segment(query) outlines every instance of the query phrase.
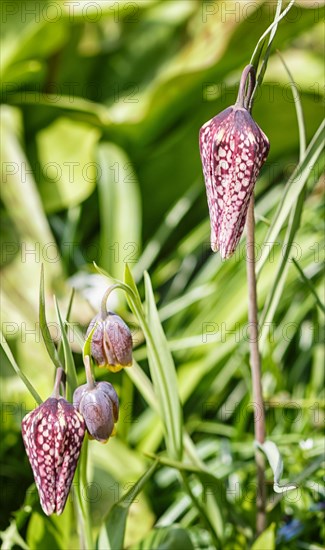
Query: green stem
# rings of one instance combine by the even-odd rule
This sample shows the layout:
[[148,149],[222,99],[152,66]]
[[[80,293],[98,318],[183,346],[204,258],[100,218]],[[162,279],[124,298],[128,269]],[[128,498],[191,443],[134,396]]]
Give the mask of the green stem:
[[235,106],[241,108],[249,109],[249,107],[251,96],[255,86],[256,78],[256,74],[253,65],[247,65],[243,70],[240,82],[238,95]]
[[58,367],[56,371],[56,375],[55,380],[53,391],[51,397],[58,399],[60,398],[60,383],[64,384],[66,377],[65,373],[62,367]]
[[95,383],[91,368],[90,358],[87,354],[84,358],[84,365],[85,369],[88,388],[89,389],[91,390],[95,388]]
[[78,466],[78,474],[76,495],[77,495],[79,519],[81,546],[81,550],[94,550],[94,544],[92,535],[91,516],[88,502],[86,499],[87,477],[88,440],[87,434],[85,438]]
[[117,284],[111,285],[106,291],[101,301],[101,316],[102,320],[105,320],[107,318],[109,311],[108,313],[107,306],[107,301],[109,296],[112,291],[118,288],[121,288],[120,284],[118,282]]

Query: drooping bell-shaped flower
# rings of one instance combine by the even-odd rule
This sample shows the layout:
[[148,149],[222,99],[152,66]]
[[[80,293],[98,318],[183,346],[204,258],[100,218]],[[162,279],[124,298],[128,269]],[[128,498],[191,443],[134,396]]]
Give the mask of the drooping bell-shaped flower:
[[113,372],[117,372],[123,368],[132,365],[132,336],[128,327],[122,319],[116,314],[112,312],[107,312],[104,310],[93,318],[87,330],[86,337],[89,335],[94,326],[95,326],[91,342],[91,354],[100,367],[106,367]]
[[69,492],[79,456],[85,432],[85,423],[83,417],[73,406],[59,395],[59,386],[63,373],[62,369],[58,369],[53,395],[22,419],[22,436],[28,458],[31,465],[39,495],[42,508],[46,515],[54,513],[60,515],[63,511]]
[[103,381],[98,383],[93,380],[91,373],[89,361],[89,357],[87,355],[85,359],[85,364],[87,379],[87,383],[78,387],[74,392],[73,401],[74,405],[82,415],[85,421],[87,429],[91,437],[103,443],[105,443],[114,432],[114,424],[118,421],[119,407],[119,402],[118,397],[111,383]]
[[[250,102],[255,83],[255,71],[252,65],[248,65],[243,72],[236,104],[229,107],[204,124],[200,130],[199,143],[208,202],[211,226],[211,247],[213,251],[219,250],[222,258],[229,258],[234,252],[238,244],[244,228],[249,204],[259,172],[268,155],[269,149],[269,142],[266,136],[253,119],[250,113]],[[246,88],[248,76],[250,77],[247,92]]]

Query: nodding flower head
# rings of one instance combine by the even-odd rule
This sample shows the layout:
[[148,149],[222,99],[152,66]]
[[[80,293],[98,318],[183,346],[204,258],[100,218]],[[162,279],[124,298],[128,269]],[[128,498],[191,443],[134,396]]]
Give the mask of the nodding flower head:
[[91,353],[97,364],[101,367],[106,367],[113,372],[117,372],[123,368],[132,365],[132,336],[128,327],[125,323],[119,316],[112,312],[107,312],[106,314],[100,313],[93,318],[88,328],[86,338],[95,326],[91,342]]
[[118,421],[119,407],[118,397],[112,385],[107,382],[95,382],[92,378],[90,370],[89,357],[85,357],[85,365],[87,377],[87,383],[77,388],[74,393],[73,400],[75,406],[84,417],[87,429],[91,437],[104,444],[114,432],[114,424]]
[[[211,226],[211,247],[213,251],[219,250],[222,258],[229,258],[234,252],[238,244],[244,228],[249,204],[259,172],[268,155],[269,149],[269,142],[266,136],[253,119],[250,113],[250,102],[255,83],[255,71],[252,65],[248,65],[243,72],[236,104],[229,107],[204,124],[200,130],[200,150],[207,195]],[[250,77],[248,88],[245,93],[248,76]]]
[[85,423],[83,417],[73,406],[59,395],[59,386],[63,373],[62,369],[58,369],[53,395],[22,419],[22,436],[28,458],[31,465],[39,495],[42,508],[46,515],[54,513],[60,515],[63,511],[69,492],[79,456],[85,432]]

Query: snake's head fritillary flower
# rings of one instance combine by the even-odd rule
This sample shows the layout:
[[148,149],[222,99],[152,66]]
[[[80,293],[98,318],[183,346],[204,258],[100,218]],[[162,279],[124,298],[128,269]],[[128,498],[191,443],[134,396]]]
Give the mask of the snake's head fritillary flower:
[[85,423],[83,417],[73,406],[59,395],[59,386],[62,374],[62,369],[58,369],[54,392],[51,397],[22,419],[22,436],[28,458],[31,465],[42,508],[46,515],[54,513],[60,515],[63,511],[69,492],[79,456],[85,432]]
[[101,367],[106,367],[113,372],[117,372],[123,368],[132,365],[132,336],[128,327],[122,319],[116,314],[112,312],[108,312],[103,317],[102,313],[95,316],[91,321],[87,331],[86,338],[95,326],[91,342],[91,353],[97,364]]
[[114,432],[114,424],[118,421],[119,407],[118,397],[113,387],[109,382],[98,382],[94,382],[90,387],[88,383],[77,388],[74,393],[73,400],[75,406],[82,415],[85,421],[87,429],[91,437],[102,443],[107,442],[109,438]]
[[[211,226],[211,247],[213,251],[219,250],[222,258],[229,258],[234,252],[238,244],[244,228],[249,204],[259,172],[268,155],[269,149],[269,142],[266,136],[253,119],[250,113],[249,105],[255,82],[255,69],[249,64],[243,71],[236,105],[229,107],[204,124],[200,130],[200,150],[207,195]],[[248,75],[251,77],[247,92],[245,93]]]

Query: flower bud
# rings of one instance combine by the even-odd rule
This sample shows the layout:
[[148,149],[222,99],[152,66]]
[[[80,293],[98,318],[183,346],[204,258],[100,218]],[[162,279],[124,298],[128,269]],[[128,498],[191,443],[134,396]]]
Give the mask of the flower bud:
[[[222,258],[229,258],[235,250],[238,244],[244,228],[249,204],[259,172],[267,157],[269,150],[269,141],[258,125],[254,121],[249,111],[249,105],[255,82],[255,72],[251,64],[243,72],[238,98],[236,104],[226,109],[204,124],[200,131],[200,151],[205,181],[211,225],[211,247],[213,251],[219,250]],[[249,74],[251,79],[250,86],[245,96],[246,81]]]
[[74,393],[73,399],[74,405],[82,415],[85,421],[88,432],[93,438],[103,443],[107,441],[114,431],[114,424],[118,421],[119,405],[118,397],[112,385],[107,382],[93,382],[93,388],[87,383],[77,388]]
[[60,396],[52,396],[22,419],[22,436],[25,447],[33,472],[43,511],[47,515],[54,513],[60,515],[63,511],[69,492],[79,456],[85,432],[85,423],[83,417],[73,406]]
[[108,312],[104,320],[100,314],[96,315],[91,322],[88,328],[86,338],[96,324],[91,343],[91,354],[100,367],[106,367],[113,372],[117,372],[123,368],[132,365],[132,336],[128,327],[119,316],[112,312]]

